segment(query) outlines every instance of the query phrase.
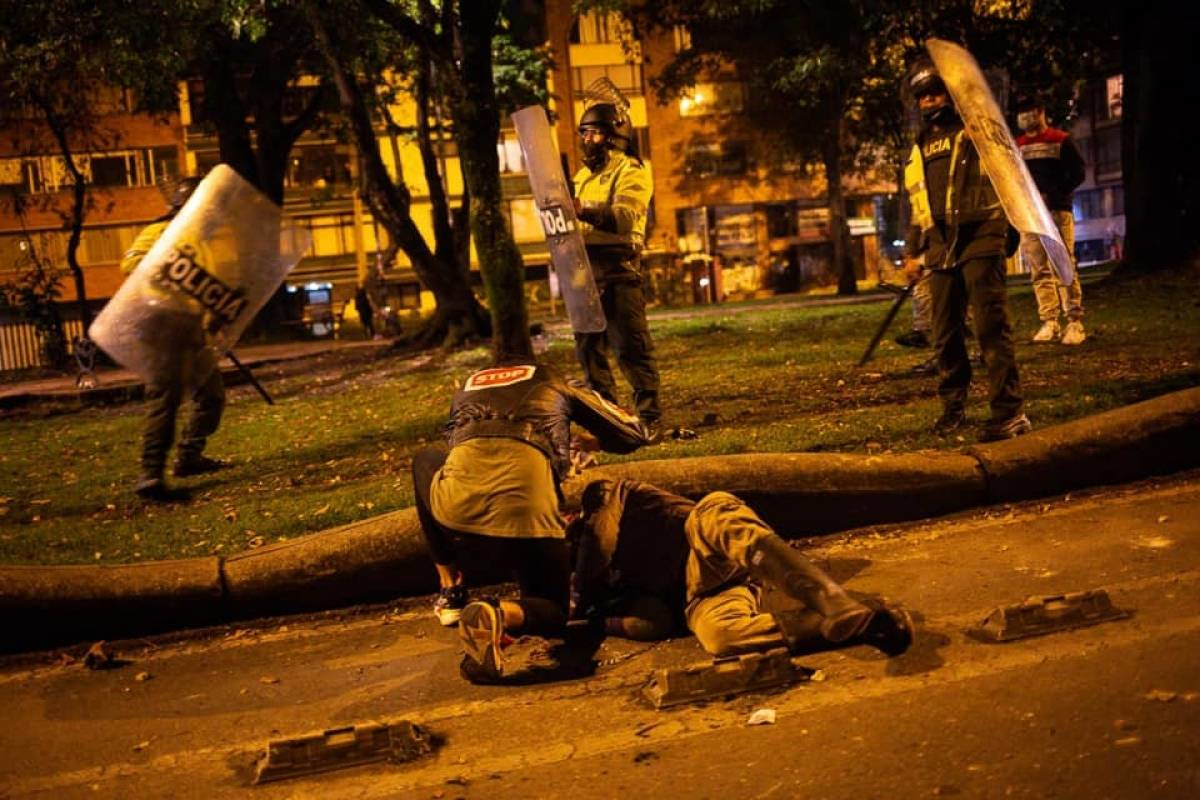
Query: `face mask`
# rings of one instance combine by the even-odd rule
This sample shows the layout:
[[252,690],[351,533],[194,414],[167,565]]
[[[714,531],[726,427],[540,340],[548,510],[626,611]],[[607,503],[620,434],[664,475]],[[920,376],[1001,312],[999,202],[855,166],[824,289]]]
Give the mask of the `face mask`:
[[922,119],[926,124],[945,124],[951,121],[955,118],[955,113],[953,107],[948,104],[937,107],[925,108],[920,111]]
[[1019,128],[1024,131],[1032,130],[1038,127],[1037,112],[1022,112],[1017,115],[1017,123]]
[[593,139],[585,139],[582,143],[582,154],[583,160],[586,166],[593,171],[603,167],[607,161],[607,146],[606,142]]

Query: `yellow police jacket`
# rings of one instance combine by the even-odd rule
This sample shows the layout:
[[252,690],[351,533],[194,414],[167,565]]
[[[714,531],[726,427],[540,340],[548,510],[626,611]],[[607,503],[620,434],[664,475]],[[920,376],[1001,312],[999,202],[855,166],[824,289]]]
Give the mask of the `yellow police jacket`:
[[[605,167],[594,173],[584,165],[574,177],[576,195],[584,209],[581,229],[588,248],[609,246],[631,248],[634,254],[640,252],[644,245],[649,204],[653,193],[652,176],[648,165],[622,152],[611,150]],[[585,219],[600,216],[607,218],[609,224],[591,224]]]
[[119,266],[122,273],[126,275],[130,274],[154,245],[170,223],[169,219],[154,222],[144,228],[138,235],[122,257]]
[[[981,241],[975,244],[959,241],[959,225],[970,223],[991,223],[976,231],[974,238],[993,239],[998,235],[1000,242],[998,252],[1003,252],[1007,222],[996,191],[981,168],[978,154],[962,130],[954,134],[944,213],[946,224],[944,247],[930,259],[926,259],[927,266],[935,269],[953,266],[956,261],[997,249],[991,243]],[[904,169],[904,182],[909,198],[913,231],[909,234],[907,251],[910,256],[920,255],[929,249],[935,223],[925,179],[925,167],[920,144],[913,147]]]

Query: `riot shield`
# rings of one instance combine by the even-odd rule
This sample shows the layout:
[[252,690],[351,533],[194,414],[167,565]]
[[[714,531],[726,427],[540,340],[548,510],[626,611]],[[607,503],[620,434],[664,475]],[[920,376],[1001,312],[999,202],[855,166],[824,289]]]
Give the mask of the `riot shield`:
[[512,114],[535,200],[544,230],[554,272],[573,330],[578,333],[597,333],[606,330],[606,321],[574,210],[573,201],[566,182],[544,109],[539,106],[529,106]]
[[979,154],[982,166],[995,188],[1009,222],[1021,232],[1038,236],[1062,284],[1070,285],[1075,278],[1073,263],[1058,230],[1029,171],[985,78],[973,56],[963,48],[948,41],[932,38],[925,41],[925,45],[963,120],[966,131]]
[[231,349],[254,316],[268,300],[308,247],[310,235],[286,223],[282,210],[228,166],[220,164],[208,174],[93,323],[88,334],[111,357],[152,385],[178,381],[191,387],[204,380],[221,355]]

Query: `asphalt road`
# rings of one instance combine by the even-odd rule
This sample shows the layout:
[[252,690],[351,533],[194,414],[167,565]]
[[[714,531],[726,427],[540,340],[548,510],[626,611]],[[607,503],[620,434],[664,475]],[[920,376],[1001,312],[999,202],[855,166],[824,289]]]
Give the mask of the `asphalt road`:
[[[520,687],[475,687],[458,679],[455,634],[436,625],[422,603],[313,618],[295,618],[118,646],[126,665],[107,671],[26,661],[0,664],[0,797],[529,798],[696,797],[700,798],[1115,797],[1200,797],[1200,472],[1022,505],[985,509],[930,523],[877,528],[813,542],[811,552],[852,590],[901,600],[921,618],[921,643],[906,656],[889,661],[862,647],[807,656],[806,663],[823,671],[825,681],[660,713],[639,701],[638,691],[651,668],[702,659],[691,638],[650,646],[610,641],[598,650],[599,668],[588,678]],[[438,737],[438,749],[421,761],[398,766],[376,765],[249,788],[252,766],[268,740],[373,720],[418,721]],[[963,634],[992,607],[1049,593],[1106,587],[1117,605],[1134,611],[1129,620],[1000,645],[978,643]],[[775,709],[776,724],[750,727],[745,721],[756,708]]]

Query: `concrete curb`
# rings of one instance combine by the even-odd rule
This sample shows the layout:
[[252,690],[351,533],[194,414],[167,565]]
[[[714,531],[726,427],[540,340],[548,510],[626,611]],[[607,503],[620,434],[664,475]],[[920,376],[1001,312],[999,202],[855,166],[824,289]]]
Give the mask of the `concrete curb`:
[[[601,477],[638,479],[696,498],[716,488],[737,493],[785,536],[811,535],[875,524],[928,518],[984,504],[1024,500],[1090,486],[1125,482],[1200,465],[1200,388],[1193,388],[1030,434],[1019,439],[967,448],[964,452],[866,456],[841,454],[759,454],[638,462],[601,467],[563,487],[569,503],[576,501],[585,482]],[[316,610],[431,592],[436,585],[414,509],[407,509],[233,556],[117,566],[0,567],[0,612],[12,623],[0,646],[3,651],[27,650],[90,639],[129,636],[264,615]]]

